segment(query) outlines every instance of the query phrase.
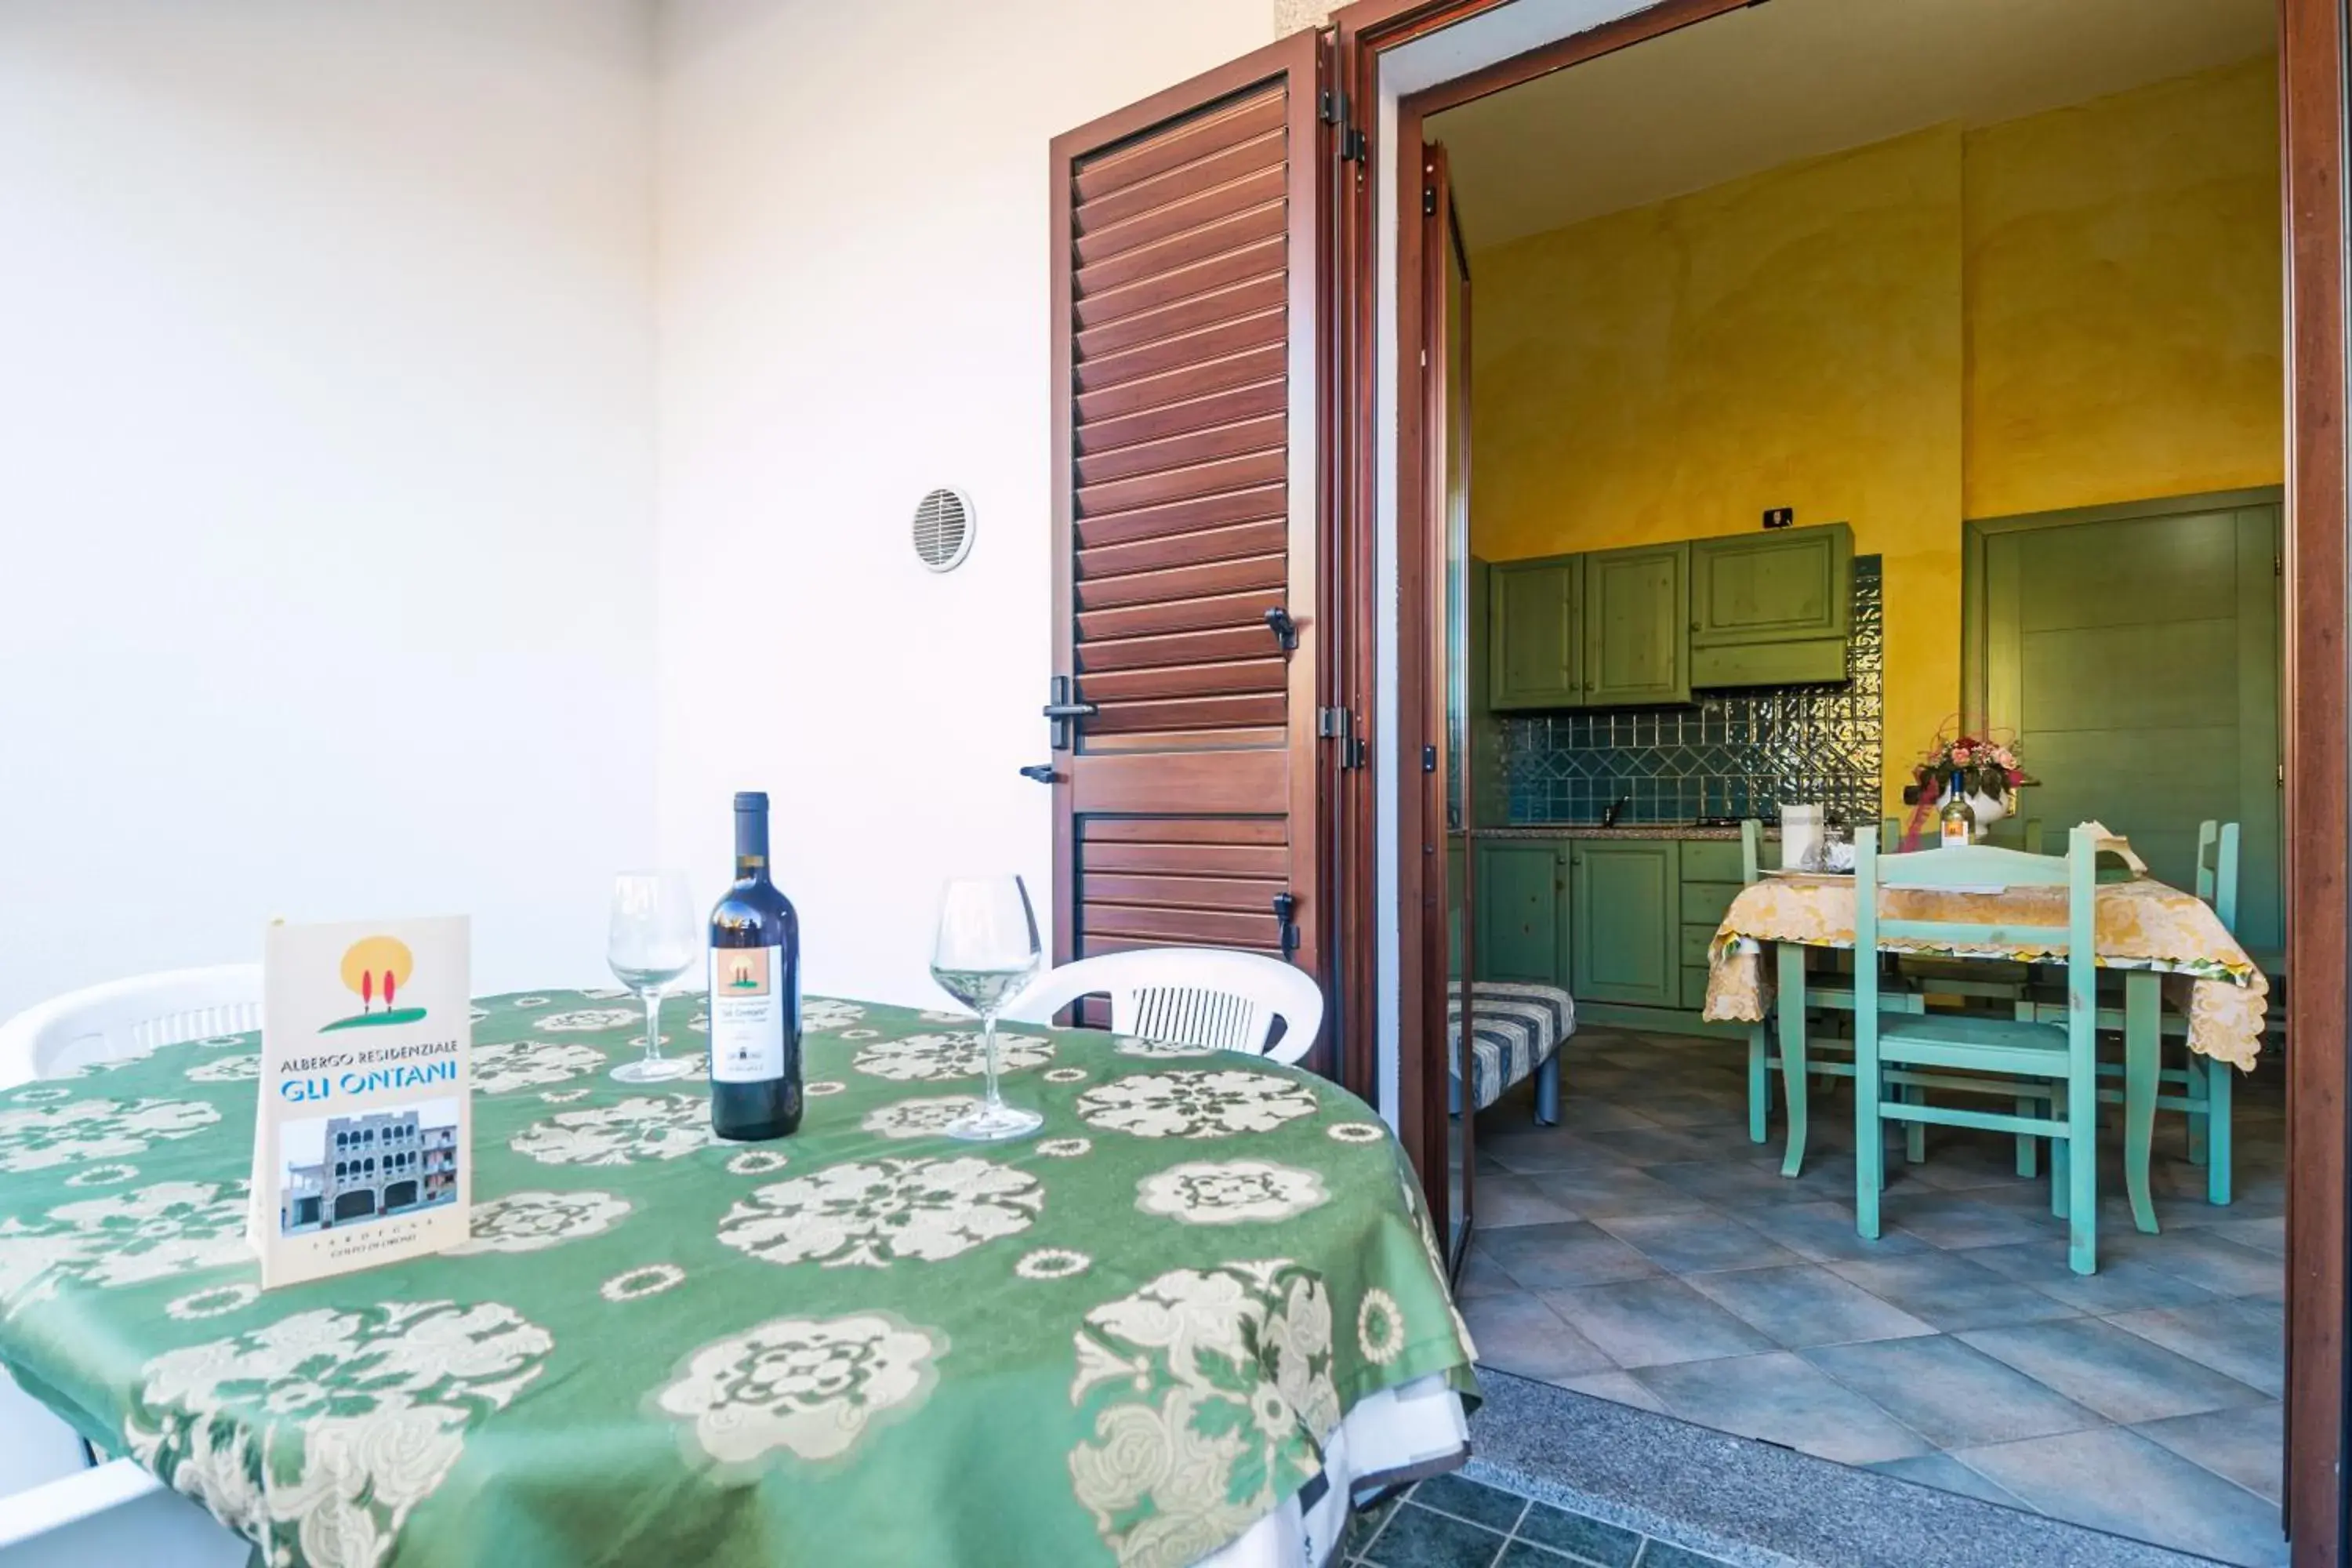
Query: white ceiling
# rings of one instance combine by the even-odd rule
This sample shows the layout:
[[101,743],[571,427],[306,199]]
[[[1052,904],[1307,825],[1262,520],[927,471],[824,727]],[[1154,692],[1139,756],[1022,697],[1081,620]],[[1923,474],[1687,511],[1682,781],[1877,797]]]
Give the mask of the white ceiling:
[[1549,75],[1431,118],[1424,134],[1448,147],[1465,240],[1475,249],[1948,121],[1986,124],[2270,52],[2275,47],[2275,0],[1771,0]]

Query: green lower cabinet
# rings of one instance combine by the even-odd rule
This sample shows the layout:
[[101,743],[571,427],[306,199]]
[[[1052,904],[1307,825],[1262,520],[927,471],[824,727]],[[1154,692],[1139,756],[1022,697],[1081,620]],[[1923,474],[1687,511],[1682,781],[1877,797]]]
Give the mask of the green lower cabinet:
[[1672,1008],[1683,1004],[1681,844],[1669,840],[1584,840],[1576,842],[1570,858],[1570,990],[1579,1000]]
[[1569,846],[1559,840],[1497,840],[1478,842],[1475,852],[1475,968],[1479,979],[1557,984],[1568,969],[1567,933],[1563,920],[1569,875]]

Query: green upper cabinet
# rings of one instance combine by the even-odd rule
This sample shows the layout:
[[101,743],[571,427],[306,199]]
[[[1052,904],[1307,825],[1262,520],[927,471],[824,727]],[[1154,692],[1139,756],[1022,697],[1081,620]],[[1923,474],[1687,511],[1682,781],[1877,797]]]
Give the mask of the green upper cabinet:
[[1576,842],[1571,858],[1570,901],[1571,993],[1580,1000],[1664,1007],[1680,1005],[1683,990],[1680,844],[1671,840],[1591,839]]
[[1691,685],[1701,688],[1840,680],[1846,679],[1846,648],[1851,631],[1853,539],[1850,526],[1842,522],[1801,529],[1697,540],[1689,546],[1691,583]]
[[1488,704],[1494,710],[1560,708],[1578,705],[1583,700],[1580,689],[1584,558],[1570,556],[1495,563],[1488,572],[1490,658]]
[[1475,965],[1479,979],[1559,984],[1567,971],[1566,933],[1563,923],[1569,847],[1561,840],[1478,840],[1475,852]]
[[1692,687],[1687,626],[1690,616],[1690,546],[1680,543],[1590,553],[1583,558],[1584,598],[1583,704],[1592,706],[1688,702]]

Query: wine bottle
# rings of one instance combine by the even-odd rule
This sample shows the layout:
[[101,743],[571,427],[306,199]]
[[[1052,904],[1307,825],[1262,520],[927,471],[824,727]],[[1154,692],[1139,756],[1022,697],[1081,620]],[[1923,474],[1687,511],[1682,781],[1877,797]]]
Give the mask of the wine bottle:
[[802,1020],[797,916],[790,901],[773,886],[769,868],[768,797],[763,792],[745,792],[735,795],[735,870],[732,884],[711,913],[709,935],[709,1071],[713,1131],[720,1139],[762,1141],[791,1135],[799,1128],[803,1110]]
[[1946,799],[1939,814],[1940,847],[1966,847],[1974,840],[1976,816],[1963,791],[1961,773],[1955,772],[1948,775],[1946,785]]

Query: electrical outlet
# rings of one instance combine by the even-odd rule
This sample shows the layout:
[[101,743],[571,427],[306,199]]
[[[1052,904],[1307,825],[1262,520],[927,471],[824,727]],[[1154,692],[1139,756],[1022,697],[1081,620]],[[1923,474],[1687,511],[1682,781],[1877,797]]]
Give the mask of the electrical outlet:
[[1777,507],[1765,510],[1763,513],[1763,527],[1768,530],[1785,529],[1793,525],[1794,515],[1792,507]]

